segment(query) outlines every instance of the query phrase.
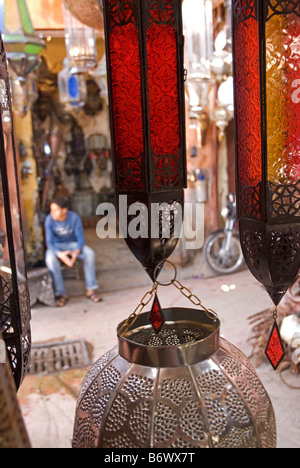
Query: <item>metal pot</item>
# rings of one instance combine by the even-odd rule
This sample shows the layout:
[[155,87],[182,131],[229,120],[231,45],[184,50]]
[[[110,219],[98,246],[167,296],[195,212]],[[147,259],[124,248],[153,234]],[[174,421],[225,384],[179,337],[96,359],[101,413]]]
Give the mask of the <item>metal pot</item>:
[[[271,402],[251,363],[236,347],[220,337],[220,323],[216,316],[206,311],[182,308],[163,309],[165,323],[158,335],[149,323],[149,313],[140,314],[124,336],[118,336],[119,346],[102,356],[89,371],[83,383],[77,406],[73,440],[73,448],[222,448],[274,448],[276,444],[275,418]],[[124,322],[118,326],[119,332],[124,326]]]

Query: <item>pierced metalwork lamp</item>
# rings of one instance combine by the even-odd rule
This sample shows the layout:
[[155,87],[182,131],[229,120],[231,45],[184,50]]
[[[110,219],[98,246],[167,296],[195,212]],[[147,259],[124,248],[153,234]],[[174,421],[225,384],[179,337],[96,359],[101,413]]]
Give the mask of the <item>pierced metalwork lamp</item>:
[[[236,136],[238,211],[242,249],[249,268],[257,280],[264,285],[276,307],[298,274],[300,262],[300,156],[299,136],[300,132],[299,99],[300,80],[299,73],[300,53],[300,1],[260,0],[233,0],[233,43],[235,86]],[[276,322],[276,309],[274,315],[274,324],[266,350],[266,354],[272,365],[276,369],[284,356],[284,351]]]
[[0,109],[1,115],[0,124],[0,226],[2,235],[0,249],[0,321],[3,338],[5,342],[17,389],[19,387],[27,371],[31,344],[30,321],[31,315],[25,256],[19,189],[17,166],[15,151],[9,80],[6,57],[2,40],[0,35]]
[[[143,298],[137,308],[118,328],[118,348],[108,352],[97,361],[84,379],[77,406],[73,440],[73,448],[159,448],[272,447],[276,446],[276,429],[272,405],[252,366],[241,352],[220,337],[220,323],[215,313],[202,305],[200,300],[174,278],[167,285],[157,281],[160,265],[166,261],[177,242],[174,236],[164,240],[162,228],[159,238],[135,239],[127,240],[128,245],[154,281],[154,286]],[[131,202],[142,201],[151,214],[151,203],[165,203],[168,211],[175,201],[182,202],[185,179],[183,76],[181,23],[181,0],[104,0],[104,11],[107,45],[113,150],[117,195],[126,194]],[[201,310],[175,307],[161,310],[156,293],[158,287],[172,284],[195,305],[201,306]],[[140,313],[155,294],[151,312]]]
[[29,74],[36,70],[40,64],[40,54],[45,46],[44,40],[37,36],[32,24],[25,0],[0,0],[0,31],[1,31],[9,64],[16,76],[25,78]]

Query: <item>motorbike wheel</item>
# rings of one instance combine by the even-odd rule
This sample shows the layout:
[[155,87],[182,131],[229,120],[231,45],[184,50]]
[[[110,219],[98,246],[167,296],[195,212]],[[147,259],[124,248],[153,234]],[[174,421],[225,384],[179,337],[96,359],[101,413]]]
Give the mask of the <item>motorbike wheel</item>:
[[244,266],[244,259],[240,243],[239,234],[237,233],[233,233],[230,245],[229,252],[226,252],[223,247],[226,240],[226,235],[222,229],[211,234],[207,239],[204,245],[203,250],[204,256],[207,263],[214,272],[220,274],[228,274],[236,272]]

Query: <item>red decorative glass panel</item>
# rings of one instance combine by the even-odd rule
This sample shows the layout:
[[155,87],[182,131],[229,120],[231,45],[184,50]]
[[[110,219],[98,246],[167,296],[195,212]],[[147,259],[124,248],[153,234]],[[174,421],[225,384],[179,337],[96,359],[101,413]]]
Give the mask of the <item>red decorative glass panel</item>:
[[280,337],[280,334],[276,321],[275,321],[273,326],[269,340],[269,341],[266,348],[265,353],[274,369],[276,370],[285,355],[285,351]]
[[155,296],[150,315],[150,321],[156,333],[158,333],[162,327],[164,323],[164,319],[162,309],[159,302],[157,295],[156,293]]
[[108,44],[110,55],[110,66],[112,85],[111,90],[112,94],[113,118],[112,124],[116,163],[118,168],[117,175],[117,183],[120,189],[129,189],[140,190],[145,187],[142,170],[142,162],[144,146],[143,135],[141,90],[138,31],[134,23],[134,19],[125,5],[121,11],[118,6],[118,2],[114,0],[110,2],[111,6],[110,26],[111,30],[109,37]]
[[261,129],[260,100],[260,79],[259,56],[259,36],[258,23],[253,16],[254,12],[254,0],[249,3],[248,9],[240,10],[236,10],[236,20],[234,49],[235,61],[234,60],[235,71],[236,115],[237,115],[236,127],[238,150],[237,154],[238,184],[240,207],[243,214],[252,218],[259,219],[261,215],[259,208],[259,197],[256,192],[262,176],[261,148],[262,142]]
[[154,188],[173,186],[182,186],[181,176],[182,170],[180,155],[181,142],[180,135],[179,98],[178,94],[177,41],[174,25],[175,19],[173,2],[169,1],[166,10],[162,16],[156,2],[150,2],[150,25],[147,31],[147,50],[150,126],[151,147],[153,154],[155,171],[154,178]]
[[235,54],[236,59],[235,63],[236,77],[236,99],[238,115],[237,126],[239,149],[239,158],[238,162],[240,182],[245,186],[255,186],[261,181],[261,120],[259,111],[260,107],[259,56],[259,41],[258,24],[253,18],[249,18],[244,22],[239,22],[236,29]]

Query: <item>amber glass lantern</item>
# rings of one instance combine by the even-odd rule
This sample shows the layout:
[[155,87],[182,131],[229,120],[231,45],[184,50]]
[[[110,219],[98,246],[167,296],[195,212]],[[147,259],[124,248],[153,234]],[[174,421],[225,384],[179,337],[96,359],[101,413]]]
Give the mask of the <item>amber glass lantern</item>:
[[[276,307],[297,276],[300,262],[300,149],[299,143],[300,125],[299,111],[300,101],[299,96],[300,82],[299,78],[300,50],[300,1],[260,0],[233,0],[233,41],[235,88],[236,134],[238,213],[240,226],[241,242],[245,258],[249,268],[253,274],[265,287]],[[284,354],[279,338],[279,331],[275,323],[266,352],[273,366],[277,368]]]
[[17,388],[18,388],[25,375],[28,365],[30,350],[30,305],[24,249],[17,167],[13,130],[13,122],[11,108],[11,101],[9,89],[9,77],[6,66],[6,57],[2,41],[0,36],[0,110],[1,114],[0,125],[0,248],[0,317],[1,329]]
[[118,206],[119,195],[126,195],[128,206],[138,203],[146,209],[143,221],[151,229],[151,205],[155,203],[164,204],[166,215],[171,225],[169,238],[164,237],[162,225],[158,226],[158,236],[154,239],[150,232],[135,239],[123,232],[128,220],[123,220],[119,209],[120,234],[124,236],[129,247],[153,280],[156,267],[167,259],[177,244],[177,240],[174,235],[174,211],[183,205],[183,190],[186,185],[185,133],[183,45],[181,7],[181,0],[122,0],[105,0],[103,4],[104,12],[112,142],[112,154],[114,163],[115,185]]

